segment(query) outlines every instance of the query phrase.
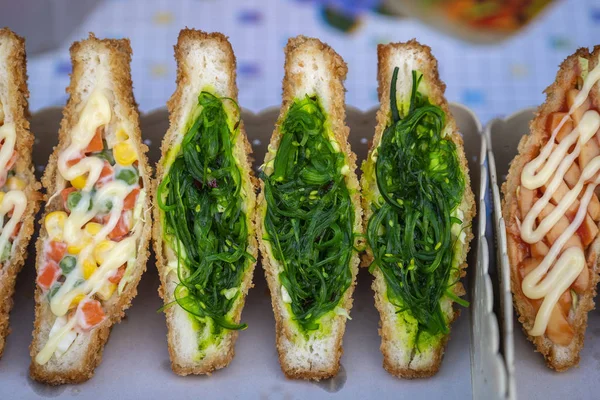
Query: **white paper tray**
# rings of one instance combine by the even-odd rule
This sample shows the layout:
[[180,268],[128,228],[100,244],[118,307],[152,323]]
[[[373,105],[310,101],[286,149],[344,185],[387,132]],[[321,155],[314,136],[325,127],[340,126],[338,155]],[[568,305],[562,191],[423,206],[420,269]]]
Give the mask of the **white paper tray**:
[[[498,325],[492,310],[493,301],[488,269],[488,250],[484,217],[480,226],[474,220],[475,237],[469,257],[469,296],[473,305],[455,322],[440,372],[435,377],[425,380],[400,380],[383,371],[378,324],[379,316],[374,306],[370,275],[366,269],[360,271],[354,302],[343,343],[342,369],[336,378],[318,383],[287,380],[280,369],[275,346],[275,327],[269,295],[262,268],[258,265],[254,277],[255,286],[249,293],[242,318],[250,327],[241,333],[236,345],[236,354],[230,366],[209,376],[179,377],[171,371],[166,342],[165,316],[155,311],[162,305],[157,293],[159,279],[153,259],[149,260],[148,269],[139,285],[139,292],[122,323],[115,326],[104,351],[103,360],[92,379],[84,384],[50,387],[36,383],[28,377],[29,355],[34,305],[33,298],[35,274],[33,240],[27,264],[18,279],[14,307],[11,316],[12,333],[8,338],[4,356],[0,363],[0,399],[15,399],[75,396],[80,399],[153,398],[185,399],[232,398],[283,399],[357,398],[464,399],[485,397],[489,399],[504,398],[506,394],[506,369],[502,358],[498,353]],[[463,134],[471,173],[472,186],[478,201],[479,215],[486,216],[483,196],[487,191],[487,173],[480,174],[481,168],[486,168],[485,152],[480,133],[480,126],[473,113],[459,105],[453,105],[451,109]],[[51,148],[56,144],[60,116],[60,109],[48,109],[33,115],[31,128],[37,139],[33,156],[36,166],[46,165]],[[245,125],[254,149],[255,166],[262,161],[278,112],[272,109],[258,115],[244,114]],[[361,162],[365,155],[375,127],[375,112],[362,113],[351,109],[347,118],[351,129],[351,145]],[[158,160],[160,143],[168,123],[166,111],[161,110],[142,117],[142,133],[150,147],[150,159],[153,164]],[[474,302],[472,293],[479,294]],[[476,252],[480,257],[476,264]]]
[[[504,344],[508,351],[507,364],[510,378],[509,385],[512,394],[517,393],[520,399],[600,399],[600,380],[598,379],[600,367],[600,319],[597,311],[593,310],[589,313],[588,326],[585,338],[585,345],[581,353],[581,360],[578,367],[559,373],[546,367],[542,356],[534,351],[534,346],[527,339],[513,310],[510,286],[510,269],[507,256],[505,227],[501,212],[499,185],[505,182],[510,162],[517,153],[518,143],[522,136],[529,133],[529,122],[533,119],[535,108],[520,111],[504,119],[496,119],[490,122],[485,132],[489,146],[488,160],[490,165],[491,185],[494,196],[494,213],[496,226],[497,254],[501,269],[500,274],[502,290],[501,300],[504,304],[502,319]],[[512,348],[514,339],[514,353]]]

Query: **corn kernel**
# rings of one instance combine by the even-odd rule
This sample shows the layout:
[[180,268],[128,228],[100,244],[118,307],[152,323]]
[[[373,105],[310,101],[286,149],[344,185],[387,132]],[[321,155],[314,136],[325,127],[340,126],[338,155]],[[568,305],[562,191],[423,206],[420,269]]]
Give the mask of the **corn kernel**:
[[137,155],[135,150],[130,142],[124,141],[125,142],[120,142],[115,145],[113,149],[113,154],[115,159],[117,163],[124,166],[128,166],[132,164],[137,160]]
[[84,229],[86,233],[92,236],[94,236],[98,234],[102,228],[103,227],[100,223],[90,222],[86,224]]
[[94,249],[93,254],[97,264],[101,265],[104,261],[105,256],[115,245],[115,243],[109,240],[105,240],[99,243],[98,243]]
[[91,259],[87,259],[83,261],[83,276],[86,280],[90,278],[97,269],[97,266],[95,262]]
[[1,204],[5,195],[5,194],[4,192],[0,192],[0,204]]
[[63,211],[55,211],[48,214],[45,219],[45,227],[48,233],[49,237],[53,240],[61,241],[63,236],[64,225],[67,218],[67,213]]
[[73,298],[69,307],[69,308],[73,308],[77,306],[85,297],[85,295],[83,294],[78,294]]
[[67,251],[72,254],[78,254],[87,246],[92,242],[87,238],[82,238],[82,239],[77,242],[78,243],[71,244],[67,247]]
[[106,282],[96,293],[101,300],[105,301],[109,299],[114,293],[117,287],[117,285],[113,283],[109,282]]
[[83,190],[86,185],[87,181],[87,177],[85,175],[81,175],[71,180],[71,182],[72,186],[79,190]]
[[6,183],[9,190],[23,190],[27,187],[25,181],[19,178],[13,176],[8,178]]
[[122,128],[121,128],[117,130],[116,135],[117,140],[121,142],[126,140],[130,137],[129,136],[126,131]]

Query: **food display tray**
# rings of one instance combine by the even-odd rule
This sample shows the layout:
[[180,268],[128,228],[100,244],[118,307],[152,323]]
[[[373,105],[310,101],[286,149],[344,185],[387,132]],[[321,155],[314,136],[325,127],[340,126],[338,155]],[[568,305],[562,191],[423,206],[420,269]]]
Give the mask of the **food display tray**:
[[[507,375],[496,316],[491,279],[488,273],[491,240],[486,203],[489,199],[486,148],[479,123],[473,113],[461,105],[452,105],[451,109],[463,136],[470,169],[471,184],[477,200],[478,218],[473,221],[474,236],[469,257],[468,277],[465,282],[471,307],[461,310],[461,315],[452,327],[451,338],[439,373],[430,379],[402,380],[394,377],[383,370],[378,331],[379,316],[375,306],[371,287],[372,278],[366,268],[361,269],[343,343],[344,352],[338,377],[327,380],[315,382],[287,380],[281,371],[275,345],[275,326],[269,293],[260,262],[255,271],[254,288],[250,290],[241,319],[248,324],[248,329],[240,333],[233,361],[227,368],[215,372],[210,376],[177,376],[171,371],[166,338],[167,331],[164,315],[156,311],[163,305],[158,295],[159,277],[152,256],[138,288],[138,293],[122,322],[114,327],[103,354],[103,359],[92,379],[83,384],[52,387],[35,382],[29,378],[29,347],[33,325],[34,309],[35,259],[34,240],[30,243],[28,260],[18,279],[10,321],[12,332],[8,338],[4,355],[0,362],[0,399],[25,399],[54,397],[88,399],[144,398],[193,399],[315,399],[328,398],[467,399],[471,398],[504,399],[508,394]],[[44,109],[32,116],[31,130],[36,138],[33,152],[36,174],[40,176],[51,150],[56,144],[61,112],[58,108]],[[246,130],[254,152],[255,168],[262,162],[278,113],[275,108],[256,114],[243,112]],[[366,156],[375,125],[375,110],[365,113],[349,108],[347,122],[351,129],[350,141],[360,163]],[[159,158],[161,140],[168,127],[167,110],[158,110],[141,116],[142,136],[150,148],[149,157],[153,166]]]
[[579,399],[600,398],[600,382],[598,375],[600,368],[600,316],[597,310],[592,310],[589,315],[584,347],[581,352],[581,360],[578,366],[564,372],[556,372],[546,367],[542,356],[535,352],[535,347],[527,338],[513,310],[510,282],[510,268],[507,253],[507,241],[504,221],[501,212],[501,185],[505,182],[510,163],[517,154],[518,145],[522,136],[529,133],[529,124],[534,116],[535,109],[529,108],[518,112],[504,119],[495,119],[488,124],[485,130],[485,135],[488,146],[488,159],[490,174],[490,184],[493,195],[493,209],[496,240],[496,260],[499,265],[499,276],[501,292],[498,297],[502,306],[502,312],[498,313],[502,329],[509,382],[509,390],[513,397],[516,392],[521,399],[555,399],[564,398]]

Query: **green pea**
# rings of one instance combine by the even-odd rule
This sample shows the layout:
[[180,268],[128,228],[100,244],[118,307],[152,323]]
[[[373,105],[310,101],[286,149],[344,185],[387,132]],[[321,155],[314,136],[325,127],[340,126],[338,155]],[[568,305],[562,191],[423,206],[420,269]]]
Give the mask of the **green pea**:
[[103,139],[103,149],[101,152],[95,153],[94,152],[94,156],[98,157],[107,161],[112,165],[115,165],[115,161],[112,152],[108,147],[107,143],[105,139]]
[[[67,207],[70,211],[76,208],[81,200],[83,196],[81,192],[82,191],[76,191],[69,193],[69,194],[67,198]],[[92,203],[90,199],[90,203],[88,209],[89,210],[93,209],[92,208]]]
[[130,185],[131,185],[137,182],[139,178],[138,175],[137,171],[134,169],[121,169],[118,174],[116,178],[125,182]]
[[8,260],[10,257],[12,248],[12,244],[10,242],[6,242],[6,243],[2,251],[2,253],[0,256],[0,262],[4,262]]
[[69,194],[67,200],[67,207],[71,210],[75,209],[81,200],[82,196],[81,192],[79,191],[74,191],[70,193]]
[[61,288],[62,284],[55,284],[50,290],[48,294],[48,299],[50,300],[58,291]]
[[76,266],[77,262],[76,258],[73,256],[66,256],[60,261],[59,265],[64,275],[66,275],[70,273]]
[[111,200],[107,200],[104,204],[100,211],[104,213],[107,213],[111,211],[113,206],[113,204]]

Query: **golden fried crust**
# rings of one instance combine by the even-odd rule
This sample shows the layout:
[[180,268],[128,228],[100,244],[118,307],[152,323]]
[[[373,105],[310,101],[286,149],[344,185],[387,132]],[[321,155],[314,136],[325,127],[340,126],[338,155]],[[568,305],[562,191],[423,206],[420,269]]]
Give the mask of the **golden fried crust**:
[[[149,193],[153,191],[151,179],[151,172],[146,155],[148,148],[142,142],[137,105],[134,99],[132,86],[130,64],[132,51],[128,39],[98,39],[91,33],[88,39],[74,43],[70,50],[73,67],[70,86],[66,89],[70,96],[63,113],[59,135],[59,143],[51,155],[42,180],[43,185],[49,195],[57,193],[57,164],[58,156],[70,143],[70,133],[77,123],[81,109],[82,99],[78,89],[78,84],[84,72],[84,65],[81,57],[85,51],[106,52],[110,55],[109,66],[112,83],[111,89],[115,99],[115,104],[119,104],[121,111],[120,119],[129,121],[134,128],[132,132],[128,132],[136,145],[139,157],[138,166],[145,190]],[[48,364],[41,366],[33,360],[48,338],[40,336],[41,327],[50,318],[54,318],[40,288],[36,287],[35,297],[36,307],[33,340],[29,350],[32,360],[30,367],[30,375],[35,380],[53,385],[83,382],[92,377],[95,369],[102,359],[102,352],[109,335],[111,327],[122,319],[126,310],[137,293],[137,286],[146,267],[149,252],[148,243],[151,235],[150,196],[148,196],[143,207],[145,218],[144,225],[140,239],[136,264],[130,281],[121,295],[114,294],[109,303],[105,305],[107,318],[102,324],[90,332],[91,338],[90,343],[81,355],[82,367],[65,370],[48,368]],[[37,256],[36,269],[41,267],[43,260],[43,244],[48,237],[43,222],[46,214],[61,209],[59,202],[51,202],[46,204],[44,217],[42,215],[40,233],[36,245]]]
[[[580,298],[579,303],[572,325],[576,334],[569,346],[560,346],[553,343],[545,336],[533,337],[527,333],[533,326],[536,314],[534,308],[522,292],[518,275],[518,265],[525,255],[519,250],[520,234],[516,221],[518,205],[516,192],[521,183],[521,173],[525,165],[539,154],[541,147],[547,143],[549,136],[546,126],[548,115],[566,108],[566,92],[573,87],[579,75],[578,60],[581,57],[589,60],[590,71],[597,65],[600,54],[600,46],[596,46],[592,54],[585,48],[581,48],[562,63],[557,74],[556,80],[545,90],[547,100],[538,109],[530,125],[530,133],[522,137],[518,147],[518,154],[511,163],[506,182],[502,186],[502,214],[506,224],[507,242],[514,305],[519,317],[524,333],[544,357],[548,367],[558,371],[563,371],[579,363],[580,353],[584,343],[584,335],[587,325],[588,312],[594,308],[594,298],[596,294],[596,286],[599,280],[598,253],[600,249],[600,237],[596,238],[586,251],[587,264],[591,267],[591,286]],[[596,89],[591,91],[590,96],[593,108],[600,109],[600,85],[596,84]]]
[[[329,86],[331,107],[327,114],[331,129],[341,150],[345,154],[351,172],[347,176],[347,185],[358,189],[350,192],[355,214],[354,232],[362,233],[362,212],[358,180],[355,174],[356,166],[356,155],[351,149],[348,140],[350,131],[345,122],[345,89],[343,85],[347,72],[346,63],[332,48],[316,39],[302,36],[289,39],[285,52],[285,74],[283,82],[283,97],[280,113],[269,145],[277,149],[281,136],[281,128],[288,110],[295,100],[295,89],[302,80],[300,73],[294,73],[291,68],[295,57],[303,52],[322,52],[325,56],[330,77]],[[338,315],[332,323],[338,328],[334,352],[331,356],[334,360],[332,367],[326,370],[308,369],[296,369],[286,361],[284,339],[292,337],[290,324],[284,317],[279,280],[276,266],[269,256],[267,241],[263,239],[264,234],[261,220],[265,216],[259,211],[257,217],[257,227],[262,263],[271,294],[272,305],[276,321],[276,343],[282,370],[288,378],[319,380],[335,376],[339,370],[339,362],[343,352],[342,341],[345,328],[345,316]],[[356,284],[356,277],[360,260],[358,253],[351,257],[352,283],[339,303],[349,312],[353,303],[352,295]],[[258,197],[258,210],[266,209],[266,202],[264,196],[264,183],[260,181],[261,191]]]
[[13,304],[13,296],[17,274],[23,267],[27,254],[27,247],[34,229],[34,219],[38,209],[41,196],[39,192],[40,186],[34,176],[31,154],[34,138],[29,131],[28,110],[28,101],[29,93],[27,85],[25,41],[7,28],[2,28],[0,32],[0,42],[11,44],[10,53],[2,56],[6,58],[7,75],[3,84],[7,86],[8,102],[3,105],[5,115],[11,115],[16,127],[16,142],[15,149],[18,155],[15,167],[18,176],[26,180],[25,195],[29,201],[22,218],[22,226],[18,236],[15,240],[16,246],[11,260],[0,267],[0,358],[4,350],[6,336],[9,334],[9,314]]
[[[229,73],[230,86],[227,93],[217,93],[218,96],[229,97],[237,102],[238,96],[238,90],[236,84],[236,59],[232,48],[226,36],[220,33],[206,33],[202,31],[191,29],[183,29],[179,35],[178,42],[175,48],[175,57],[178,66],[177,75],[177,87],[167,104],[170,118],[170,127],[163,140],[161,150],[162,157],[156,167],[157,171],[154,194],[154,204],[157,204],[156,191],[165,174],[164,160],[169,150],[177,141],[179,119],[183,115],[187,115],[189,111],[183,101],[183,92],[193,78],[184,66],[186,57],[185,48],[186,43],[206,41],[223,49],[228,55],[228,60],[225,68]],[[214,371],[226,367],[234,357],[234,348],[238,334],[238,330],[231,330],[226,333],[223,339],[223,352],[206,357],[195,365],[191,365],[178,357],[172,324],[173,318],[173,308],[169,308],[165,311],[169,330],[167,337],[172,370],[179,375],[200,374],[210,374]],[[172,295],[166,293],[167,287],[167,260],[163,240],[163,229],[159,207],[155,206],[153,214],[155,222],[153,230],[153,243],[156,256],[156,262],[161,282],[158,292],[166,303],[172,301]],[[246,191],[251,202],[255,204],[257,183],[252,168],[252,150],[245,131],[244,124],[240,120],[239,131],[239,139],[235,144],[237,150],[246,155],[237,160],[243,173],[250,177],[250,186]],[[249,264],[241,285],[242,299],[236,303],[232,320],[239,324],[248,290],[253,287],[252,280],[256,263]],[[250,234],[248,250],[254,258],[258,259],[258,248],[256,236]],[[250,220],[256,233],[256,215],[254,207],[250,212]]]
[[[458,157],[465,181],[465,188],[461,207],[465,210],[464,217],[466,237],[463,256],[460,265],[460,276],[465,277],[467,265],[466,259],[469,249],[469,244],[473,238],[471,222],[475,216],[476,212],[475,200],[471,188],[468,164],[465,154],[462,136],[458,132],[456,124],[444,95],[446,86],[439,78],[438,66],[437,61],[432,54],[430,47],[421,44],[414,39],[404,43],[395,43],[378,46],[378,92],[380,103],[380,108],[377,113],[377,124],[371,147],[368,154],[369,159],[374,150],[378,148],[384,131],[390,121],[390,85],[394,67],[390,61],[398,51],[416,51],[421,53],[420,57],[423,61],[419,70],[423,75],[429,91],[429,100],[440,107],[446,115],[446,126],[452,134],[448,136],[455,143]],[[385,311],[387,303],[385,294],[387,289],[383,275],[378,269],[374,271],[375,279],[372,286],[375,293],[376,306],[381,316],[379,333],[382,338],[381,349],[384,356],[384,367],[389,373],[402,378],[423,378],[433,376],[438,372],[449,335],[445,336],[435,351],[434,358],[430,367],[421,369],[403,368],[393,361],[394,357],[391,341],[395,336],[394,322]],[[363,196],[362,201],[365,212],[364,219],[364,230],[366,231],[369,219],[372,215],[371,205],[367,197]],[[361,266],[368,266],[373,262],[373,254],[367,245],[367,251],[363,254]],[[453,286],[453,291],[458,297],[466,294],[463,286],[460,282]],[[363,173],[361,180],[363,191],[370,185]],[[459,315],[459,310],[455,310],[450,322],[454,321]]]

